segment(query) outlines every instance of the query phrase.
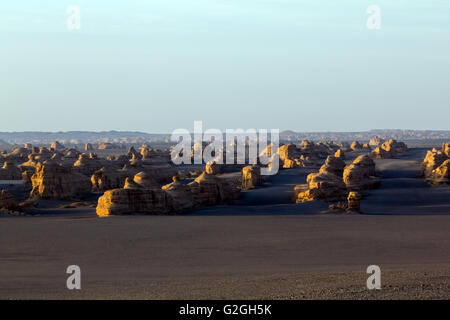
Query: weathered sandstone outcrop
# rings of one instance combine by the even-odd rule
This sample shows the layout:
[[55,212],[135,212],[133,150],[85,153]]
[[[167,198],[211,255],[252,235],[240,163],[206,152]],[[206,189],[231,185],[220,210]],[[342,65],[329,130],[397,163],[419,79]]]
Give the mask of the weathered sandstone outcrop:
[[173,176],[173,182],[162,187],[162,189],[166,192],[167,210],[169,212],[174,212],[176,213],[192,209],[196,204],[192,195],[192,191],[190,187],[180,182],[177,176]]
[[119,188],[124,185],[126,178],[133,175],[125,170],[112,168],[102,167],[102,168],[94,172],[92,176],[91,175],[92,190],[96,192],[104,191],[106,190]]
[[197,206],[212,205],[218,204],[222,204],[230,200],[233,200],[239,197],[240,191],[237,185],[230,183],[226,180],[213,175],[208,174],[204,172],[192,182],[188,184],[191,190],[194,195],[194,201]]
[[380,180],[377,176],[375,168],[375,164],[373,160],[367,155],[360,155],[349,165],[344,168],[343,176],[343,180],[349,190],[355,191],[365,189],[370,189],[374,188],[380,184]]
[[332,156],[328,156],[325,162],[321,167],[319,170],[319,173],[331,173],[339,177],[342,177],[343,171],[345,166],[345,162],[340,158],[339,158]]
[[385,140],[376,135],[372,137],[369,142],[369,145],[373,147],[377,147],[382,145],[385,141]]
[[222,173],[223,169],[223,165],[219,164],[214,161],[212,162],[208,162],[205,166],[205,172],[212,175],[216,175]]
[[402,142],[398,142],[394,139],[390,139],[389,141],[384,142],[381,146],[376,148],[372,151],[371,156],[375,158],[392,158],[403,155],[408,151],[406,144]]
[[328,207],[330,211],[339,212],[349,212],[360,213],[360,203],[361,195],[357,192],[350,192],[348,195],[347,199],[347,203],[343,203],[339,202],[336,204],[332,204]]
[[94,154],[80,154],[77,161],[74,164],[74,172],[77,172],[85,175],[90,176],[96,171],[100,169],[102,165],[99,160],[98,160]]
[[450,159],[446,159],[442,164],[432,171],[431,176],[429,180],[433,185],[437,185],[446,184],[450,183]]
[[204,173],[186,186],[179,181],[175,176],[173,182],[161,188],[150,186],[145,186],[138,183],[139,179],[134,178],[133,182],[128,178],[126,179],[125,188],[109,190],[104,193],[99,199],[96,211],[99,216],[103,217],[111,215],[134,213],[154,214],[175,213],[206,205],[222,204],[239,196],[239,188],[216,176]]
[[342,178],[332,173],[312,173],[307,176],[307,188],[301,189],[301,186],[296,186],[296,190],[293,191],[297,193],[296,198],[296,203],[299,203],[314,200],[336,201],[345,199],[347,194],[347,190],[346,186],[342,180]]
[[357,141],[353,141],[351,145],[350,146],[351,149],[354,150],[354,151],[363,149],[363,145],[362,145]]
[[22,171],[13,163],[14,162],[6,161],[0,169],[0,180],[21,180],[22,178]]
[[98,216],[103,217],[114,215],[134,213],[157,214],[162,214],[167,212],[166,194],[163,190],[159,189],[135,188],[124,188],[120,189],[107,190],[98,200],[98,204],[96,208],[96,212]]
[[345,160],[346,158],[345,159],[345,154],[343,150],[344,149],[339,149],[335,152],[334,156],[337,158],[341,158],[339,159]]
[[[133,181],[137,184],[144,188],[159,188],[161,187],[152,176],[145,172],[139,172],[134,176]],[[172,179],[175,180],[175,177]]]
[[433,149],[428,151],[424,160],[421,166],[421,174],[431,185],[436,186],[443,184],[450,183],[449,170],[449,162],[450,158],[447,154],[449,150],[450,143],[444,143],[441,150]]
[[243,168],[242,167],[241,176],[242,188],[243,190],[247,190],[252,189],[259,185],[261,185],[264,181],[263,177],[261,175],[261,168],[258,166],[247,166]]
[[43,164],[39,163],[36,168],[36,173],[31,178],[33,188],[30,194],[31,199],[37,198],[48,199],[73,199],[82,196],[90,191],[91,185],[88,177],[78,173],[72,172],[71,167],[65,167],[52,160],[46,160]]

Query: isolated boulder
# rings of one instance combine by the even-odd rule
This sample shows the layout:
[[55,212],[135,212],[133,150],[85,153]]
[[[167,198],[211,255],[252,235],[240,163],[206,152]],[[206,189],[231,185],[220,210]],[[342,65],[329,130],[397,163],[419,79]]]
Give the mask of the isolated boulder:
[[345,162],[340,158],[333,156],[328,156],[325,162],[321,167],[319,170],[319,173],[330,173],[334,174],[339,177],[342,177],[344,166],[345,168]]
[[428,151],[421,165],[421,169],[422,175],[423,176],[428,180],[432,180],[433,178],[432,174],[435,169],[436,169],[442,164],[449,158],[443,151],[432,148],[434,149]]
[[247,190],[252,189],[259,185],[261,185],[264,181],[262,176],[261,175],[261,168],[258,166],[247,166],[241,169],[241,178],[242,188],[243,190]]
[[341,158],[339,159],[345,160],[345,154],[343,150],[344,149],[339,149],[335,152],[334,156],[337,158]]
[[380,184],[380,180],[377,176],[375,168],[375,163],[369,156],[365,155],[360,155],[349,165],[344,168],[343,175],[343,180],[349,190],[357,191],[363,189],[370,189],[374,188]]
[[342,178],[335,175],[331,173],[312,173],[307,176],[307,191],[299,192],[296,199],[296,203],[299,203],[314,200],[334,201],[346,199],[345,198],[347,194],[347,190],[346,186],[342,180]]

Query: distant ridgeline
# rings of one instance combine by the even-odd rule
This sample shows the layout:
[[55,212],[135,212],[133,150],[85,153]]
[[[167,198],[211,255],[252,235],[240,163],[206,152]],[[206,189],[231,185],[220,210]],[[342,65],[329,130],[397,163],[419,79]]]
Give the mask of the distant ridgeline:
[[[49,144],[54,141],[58,141],[63,144],[72,145],[90,142],[91,143],[106,142],[130,144],[147,143],[169,143],[171,134],[153,134],[141,132],[123,131],[106,131],[102,132],[80,131],[69,131],[67,132],[0,132],[0,150],[4,149],[8,149],[14,145],[21,145],[26,143],[37,144]],[[392,138],[403,141],[412,140],[450,140],[450,130],[409,130],[387,129],[385,130],[375,130],[355,132],[304,132],[284,131],[280,132],[280,142],[286,141],[297,142],[305,139],[316,141],[330,140],[337,141],[345,141],[350,142],[355,140],[362,141],[369,141],[374,135],[384,139]]]

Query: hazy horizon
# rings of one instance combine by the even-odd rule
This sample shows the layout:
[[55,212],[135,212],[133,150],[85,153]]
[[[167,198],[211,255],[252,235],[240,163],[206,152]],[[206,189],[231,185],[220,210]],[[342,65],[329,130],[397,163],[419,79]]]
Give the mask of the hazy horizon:
[[[34,4],[23,0],[3,0],[0,5],[0,29],[2,69],[0,76],[0,131],[138,131],[152,133],[168,133],[177,128],[192,129],[194,120],[202,120],[205,128],[276,128],[301,132],[340,132],[367,131],[375,127],[426,130],[449,130],[450,106],[449,82],[450,62],[450,1],[359,1],[355,0],[331,1],[253,0],[249,1],[199,0],[147,1],[89,0],[54,1],[44,0]],[[381,8],[381,30],[370,30],[366,27],[367,7],[375,3]],[[68,30],[66,9],[69,5],[79,6],[81,11],[81,30]]]

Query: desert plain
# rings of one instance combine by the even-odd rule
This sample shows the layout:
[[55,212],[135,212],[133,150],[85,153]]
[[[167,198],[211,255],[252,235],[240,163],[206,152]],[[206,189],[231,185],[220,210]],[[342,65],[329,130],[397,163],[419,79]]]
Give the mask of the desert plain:
[[[8,190],[2,199],[10,205],[0,213],[0,299],[450,299],[450,186],[448,182],[448,144],[423,141],[402,146],[389,140],[377,141],[378,137],[369,143],[347,143],[291,142],[280,145],[280,171],[274,176],[258,177],[258,166],[232,166],[209,164],[175,167],[166,160],[165,151],[142,147],[109,150],[86,145],[84,150],[56,145],[38,148],[29,146],[2,154],[4,181],[0,189]],[[66,267],[77,264],[81,270],[82,290],[68,290]],[[368,290],[366,267],[377,264],[381,269],[381,290]],[[76,187],[87,185],[89,189],[83,196]],[[20,177],[7,175],[15,172],[14,167],[20,169]],[[104,168],[107,161],[117,164]]]

